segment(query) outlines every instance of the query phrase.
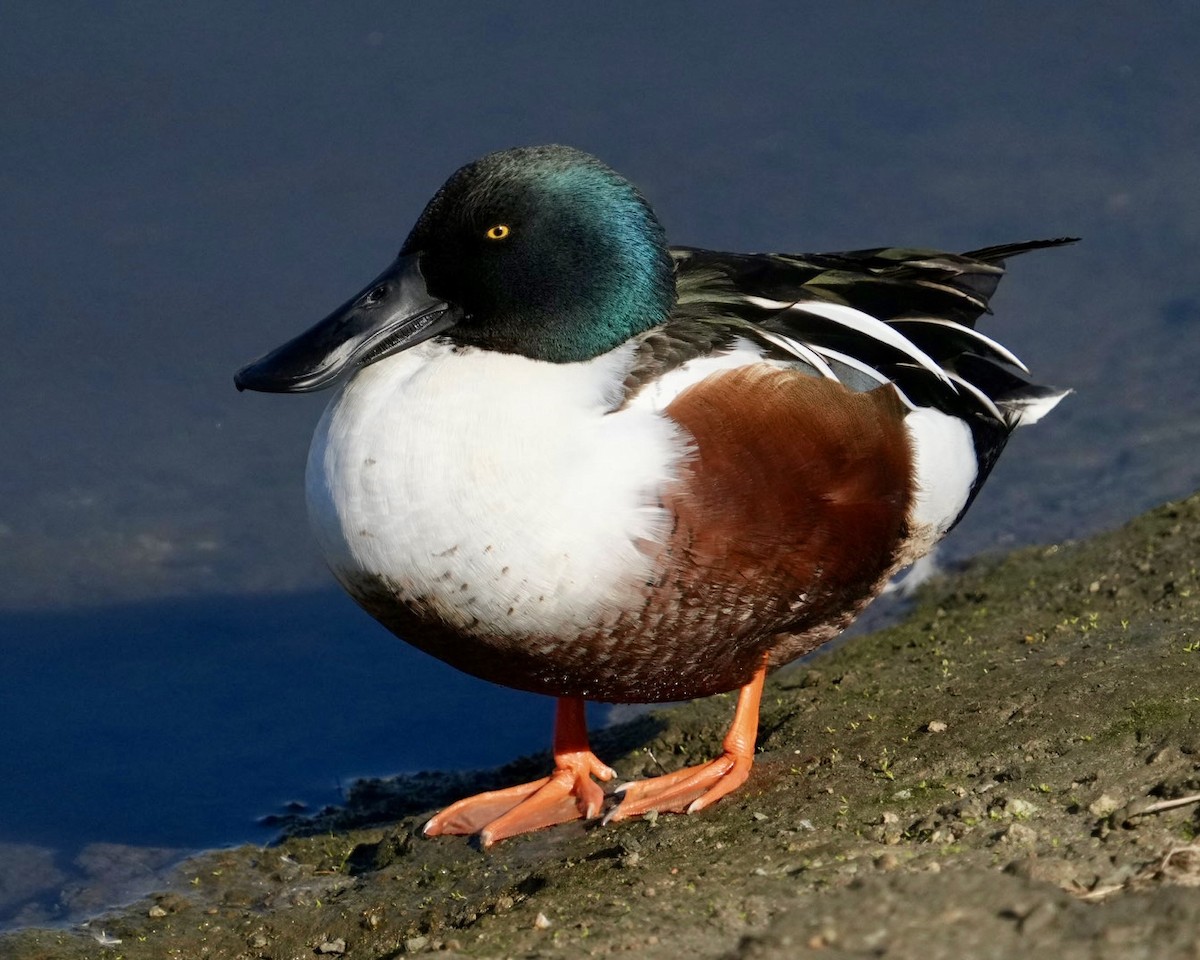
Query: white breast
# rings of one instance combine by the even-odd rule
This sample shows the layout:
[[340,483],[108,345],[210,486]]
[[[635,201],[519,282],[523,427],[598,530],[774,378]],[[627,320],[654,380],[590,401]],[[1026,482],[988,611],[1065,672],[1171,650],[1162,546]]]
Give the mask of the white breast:
[[629,361],[625,348],[582,364],[550,364],[476,349],[456,353],[444,344],[430,343],[371,365],[359,372],[332,400],[315,433],[308,461],[307,490],[311,521],[328,563],[344,583],[363,573],[387,577],[408,598],[434,604],[455,623],[467,624],[476,618],[497,633],[562,635],[595,624],[605,611],[625,600],[649,572],[638,541],[661,539],[667,520],[656,499],[686,448],[672,423],[653,410],[631,409],[607,415]]

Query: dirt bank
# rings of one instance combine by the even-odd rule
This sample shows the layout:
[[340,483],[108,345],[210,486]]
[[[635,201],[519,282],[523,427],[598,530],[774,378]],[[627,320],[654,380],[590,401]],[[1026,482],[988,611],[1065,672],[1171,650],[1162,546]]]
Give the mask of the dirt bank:
[[[188,862],[174,888],[95,921],[87,930],[29,930],[0,938],[4,958],[226,958],[395,957],[435,951],[471,957],[574,957],[622,953],[642,957],[1026,957],[1200,958],[1200,802],[1200,722],[1200,495],[1084,543],[1021,551],[930,585],[904,624],[863,637],[807,666],[776,675],[764,696],[759,758],[748,788],[700,815],[612,825],[569,825],[504,843],[485,854],[463,839],[420,837],[421,814],[455,792],[543,773],[547,757],[530,758],[478,777],[427,775],[397,784],[361,783],[348,809],[302,824],[277,846],[219,851]],[[596,736],[595,747],[626,779],[669,770],[712,754],[733,708],[727,695],[644,717]]]

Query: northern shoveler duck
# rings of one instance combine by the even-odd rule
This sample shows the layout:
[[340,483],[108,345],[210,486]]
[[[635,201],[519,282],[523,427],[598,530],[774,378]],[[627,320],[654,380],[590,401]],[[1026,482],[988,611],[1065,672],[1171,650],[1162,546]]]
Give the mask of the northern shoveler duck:
[[426,834],[480,834],[483,844],[571,819],[599,816],[613,771],[589,750],[583,701],[659,703],[741,689],[722,755],[706,764],[623,786],[611,819],[702,809],[743,784],[751,766],[764,676],[835,637],[901,568],[923,555],[962,518],[1014,428],[1041,418],[1066,392],[1032,384],[1014,353],[974,329],[1011,255],[1070,242],[1067,238],[990,247],[959,255],[913,249],[877,249],[818,255],[747,255],[668,247],[658,220],[636,188],[600,161],[574,149],[553,145],[496,152],[458,170],[429,202],[391,266],[322,322],[237,373],[237,388],[292,393],[339,386],[315,433],[307,466],[307,499],[317,538],[333,572],[358,603],[400,638],[478,678],[557,697],[553,774],[542,780],[461,800],[428,821]]

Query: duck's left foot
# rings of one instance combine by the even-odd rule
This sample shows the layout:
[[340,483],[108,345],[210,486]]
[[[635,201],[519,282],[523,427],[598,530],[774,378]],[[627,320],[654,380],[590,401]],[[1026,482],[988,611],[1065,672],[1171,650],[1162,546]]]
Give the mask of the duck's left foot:
[[624,784],[616,790],[622,797],[621,804],[607,815],[606,822],[623,820],[653,812],[694,813],[708,806],[740,787],[748,777],[753,762],[752,751],[748,754],[736,754],[726,751],[719,757],[706,763],[661,776]]
[[661,776],[625,784],[617,790],[622,796],[621,804],[606,817],[606,822],[622,820],[652,812],[694,813],[705,808],[743,785],[748,777],[753,761],[762,688],[765,680],[766,668],[764,663],[752,681],[741,689],[733,721],[723,743],[723,754],[710,762]]
[[483,793],[458,801],[431,818],[423,829],[429,836],[478,833],[485,848],[500,840],[580,818],[590,819],[599,816],[604,800],[604,793],[592,777],[608,782],[616,773],[596,757],[588,747],[582,700],[563,698],[558,701],[554,741],[555,770],[549,777],[510,788]]

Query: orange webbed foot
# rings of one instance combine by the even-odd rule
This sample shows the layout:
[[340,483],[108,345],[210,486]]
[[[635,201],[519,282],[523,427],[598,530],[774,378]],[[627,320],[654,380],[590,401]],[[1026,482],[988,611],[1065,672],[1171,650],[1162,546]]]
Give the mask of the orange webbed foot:
[[596,757],[588,747],[582,699],[560,698],[557,706],[554,745],[555,770],[549,777],[501,790],[486,792],[458,801],[440,812],[426,823],[423,831],[429,836],[478,833],[485,848],[502,839],[577,819],[598,817],[604,802],[604,793],[592,777],[607,782],[615,777],[615,772]]
[[616,773],[588,751],[567,756],[556,756],[556,769],[551,776],[519,786],[483,793],[460,800],[440,812],[426,823],[423,831],[430,836],[449,834],[479,834],[482,845],[486,847],[499,840],[581,818],[588,819],[598,817],[604,801],[604,792],[591,778],[609,781]]
[[624,784],[616,791],[623,796],[620,805],[605,817],[605,822],[617,821],[655,812],[693,813],[703,809],[742,786],[748,778],[753,762],[761,694],[766,672],[765,664],[756,674],[753,680],[741,689],[734,718],[723,744],[723,753],[712,761],[661,776]]
[[752,764],[752,756],[733,755],[727,752],[709,762],[661,776],[624,784],[616,791],[622,798],[619,806],[608,814],[605,822],[618,821],[644,815],[652,811],[682,813],[693,813],[705,808],[743,785],[748,777]]

